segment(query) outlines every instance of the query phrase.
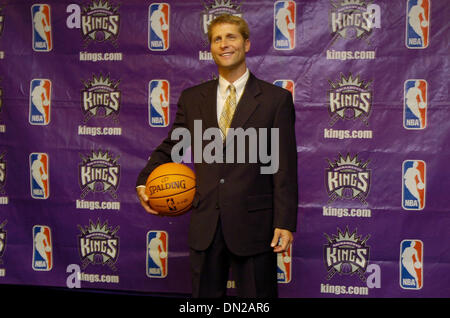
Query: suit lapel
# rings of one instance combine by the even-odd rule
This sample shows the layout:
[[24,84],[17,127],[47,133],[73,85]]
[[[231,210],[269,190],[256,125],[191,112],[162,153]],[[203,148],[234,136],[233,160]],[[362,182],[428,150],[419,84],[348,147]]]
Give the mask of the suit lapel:
[[[251,73],[245,87],[244,92],[236,108],[230,127],[231,128],[243,127],[249,118],[256,109],[259,102],[254,98],[261,93],[257,78]],[[215,127],[219,127],[217,119],[217,93],[218,79],[210,82],[201,93],[203,99],[200,108],[205,126],[204,128]]]
[[217,92],[218,80],[215,80],[210,82],[210,83],[201,93],[203,99],[199,107],[201,111],[203,120],[205,125],[204,129],[211,127],[218,127],[217,116]]
[[231,128],[243,127],[249,118],[256,109],[258,105],[258,101],[254,98],[261,93],[257,78],[250,72],[250,76],[247,82],[245,87],[244,92],[236,108],[230,127]]

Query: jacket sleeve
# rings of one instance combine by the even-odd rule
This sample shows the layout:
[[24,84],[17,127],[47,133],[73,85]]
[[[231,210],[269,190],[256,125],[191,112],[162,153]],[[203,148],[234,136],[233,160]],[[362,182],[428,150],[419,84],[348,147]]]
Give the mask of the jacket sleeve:
[[297,223],[298,193],[297,160],[297,151],[295,129],[295,110],[292,95],[288,92],[284,97],[278,107],[274,120],[274,128],[278,128],[279,134],[279,170],[273,175],[274,185],[274,220],[273,224],[274,228],[286,229],[295,232]]
[[149,175],[154,169],[160,165],[165,163],[172,162],[171,153],[173,146],[179,141],[171,139],[172,132],[177,128],[185,127],[185,116],[183,100],[183,93],[182,93],[178,102],[178,106],[177,111],[174,122],[167,136],[158,147],[154,150],[149,159],[145,167],[141,171],[138,176],[135,187],[145,185],[147,179]]

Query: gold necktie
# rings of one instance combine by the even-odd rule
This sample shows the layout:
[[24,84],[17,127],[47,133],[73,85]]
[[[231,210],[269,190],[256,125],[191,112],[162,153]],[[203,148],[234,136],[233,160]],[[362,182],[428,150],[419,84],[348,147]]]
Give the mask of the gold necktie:
[[228,129],[230,126],[236,106],[236,90],[235,88],[231,83],[228,87],[228,88],[230,92],[226,100],[220,117],[219,124],[219,128],[221,129],[223,138],[225,139]]

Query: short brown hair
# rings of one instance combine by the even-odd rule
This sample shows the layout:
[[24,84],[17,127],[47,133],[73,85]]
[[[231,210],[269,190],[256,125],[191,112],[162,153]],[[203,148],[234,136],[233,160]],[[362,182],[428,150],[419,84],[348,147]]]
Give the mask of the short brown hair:
[[222,14],[214,19],[208,26],[208,38],[210,43],[211,43],[212,33],[212,28],[216,25],[224,23],[234,24],[238,26],[240,34],[243,36],[244,40],[245,40],[249,39],[250,35],[250,33],[248,25],[246,21],[242,18],[241,17],[228,14]]

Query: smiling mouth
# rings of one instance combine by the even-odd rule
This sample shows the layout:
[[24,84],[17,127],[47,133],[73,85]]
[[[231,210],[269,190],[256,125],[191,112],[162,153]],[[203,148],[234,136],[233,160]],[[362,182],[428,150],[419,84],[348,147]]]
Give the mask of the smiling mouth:
[[234,54],[234,52],[226,52],[219,55],[222,57],[226,57],[230,56]]

